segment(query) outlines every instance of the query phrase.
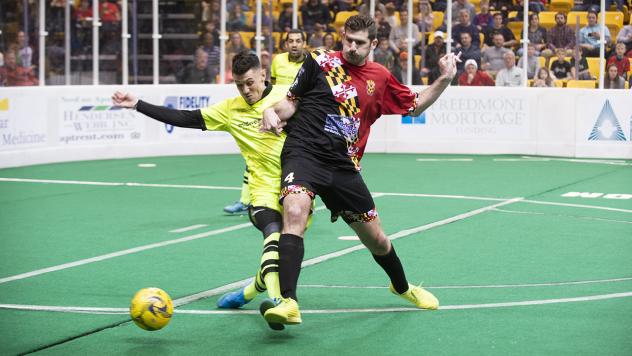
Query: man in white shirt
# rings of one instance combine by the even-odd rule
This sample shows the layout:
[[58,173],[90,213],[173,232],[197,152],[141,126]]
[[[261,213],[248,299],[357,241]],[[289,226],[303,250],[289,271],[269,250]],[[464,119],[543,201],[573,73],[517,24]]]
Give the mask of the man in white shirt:
[[511,51],[509,51],[504,54],[503,58],[505,63],[505,68],[501,69],[497,74],[495,81],[497,86],[512,87],[517,87],[524,86],[523,77],[523,70],[515,65],[515,54]]

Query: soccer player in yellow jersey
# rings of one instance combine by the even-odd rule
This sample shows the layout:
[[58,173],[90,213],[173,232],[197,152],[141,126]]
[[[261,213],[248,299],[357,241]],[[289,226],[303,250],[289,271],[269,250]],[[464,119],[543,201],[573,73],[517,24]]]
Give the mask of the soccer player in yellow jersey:
[[[234,81],[241,95],[198,110],[176,110],[151,104],[138,99],[133,94],[120,92],[113,93],[112,100],[115,105],[134,109],[156,120],[176,126],[203,130],[226,131],[233,136],[248,166],[251,206],[249,210],[249,216],[254,226],[262,232],[264,237],[264,246],[260,267],[253,281],[241,290],[229,293],[221,297],[217,303],[219,308],[238,308],[251,301],[257,294],[267,290],[272,301],[280,299],[278,272],[278,242],[282,225],[281,207],[279,203],[281,166],[280,155],[285,139],[285,135],[277,136],[259,132],[259,127],[263,111],[286,96],[288,87],[274,87],[265,81],[266,73],[262,69],[258,57],[253,53],[246,51],[238,54],[233,58],[232,67]],[[276,330],[284,329],[282,324],[269,323],[270,327]]]
[[273,59],[271,66],[271,80],[273,84],[292,84],[307,55],[305,51],[305,35],[301,30],[293,29],[288,32],[286,36],[285,46],[288,51],[277,55]]

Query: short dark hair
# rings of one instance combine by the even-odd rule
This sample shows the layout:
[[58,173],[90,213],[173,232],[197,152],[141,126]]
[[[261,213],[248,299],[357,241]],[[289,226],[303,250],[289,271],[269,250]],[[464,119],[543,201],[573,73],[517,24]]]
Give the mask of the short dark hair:
[[587,12],[587,17],[590,14],[594,14],[597,18],[598,16],[598,15],[597,11],[593,10],[595,9],[593,8],[589,9]]
[[290,29],[292,30],[288,31],[285,37],[285,39],[286,43],[288,39],[290,34],[300,34],[303,41],[304,42],[306,41],[306,37],[304,32],[298,29]]
[[354,32],[368,30],[368,35],[370,41],[374,40],[377,36],[377,26],[375,22],[371,17],[364,15],[355,15],[348,18],[345,23],[344,26],[345,31],[350,30]]
[[249,50],[245,50],[238,53],[233,57],[232,64],[232,71],[234,75],[242,75],[254,68],[257,69],[261,68],[261,64],[256,54]]

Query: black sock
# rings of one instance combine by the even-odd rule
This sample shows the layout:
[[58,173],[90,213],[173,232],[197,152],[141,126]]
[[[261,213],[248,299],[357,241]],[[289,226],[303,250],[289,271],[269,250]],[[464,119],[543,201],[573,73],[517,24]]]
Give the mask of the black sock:
[[373,254],[373,257],[378,264],[382,267],[389,277],[394,288],[399,294],[401,294],[407,291],[409,287],[401,262],[396,253],[393,245],[392,244],[390,252],[385,255],[379,256]]
[[281,294],[284,298],[290,298],[297,300],[296,292],[298,280],[304,255],[304,251],[303,238],[292,234],[281,234],[279,242],[279,278]]

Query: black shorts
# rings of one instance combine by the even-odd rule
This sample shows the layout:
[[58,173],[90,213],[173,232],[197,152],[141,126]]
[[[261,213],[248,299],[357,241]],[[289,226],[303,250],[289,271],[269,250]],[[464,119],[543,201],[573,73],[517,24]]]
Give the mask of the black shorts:
[[347,223],[358,222],[369,222],[375,219],[377,215],[374,202],[370,193],[359,172],[334,168],[322,165],[316,161],[300,157],[284,157],[282,162],[281,191],[281,202],[288,194],[306,193],[313,199],[318,194],[331,212],[331,221],[335,222],[340,215]]

